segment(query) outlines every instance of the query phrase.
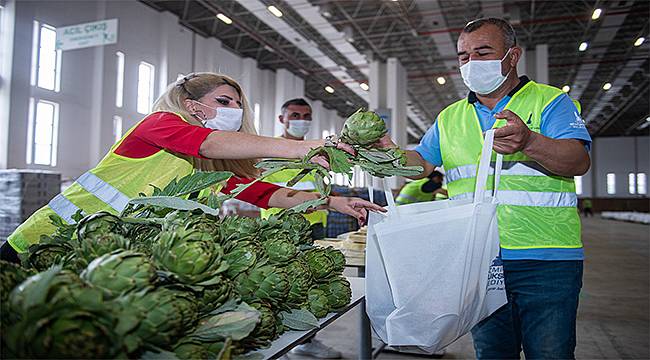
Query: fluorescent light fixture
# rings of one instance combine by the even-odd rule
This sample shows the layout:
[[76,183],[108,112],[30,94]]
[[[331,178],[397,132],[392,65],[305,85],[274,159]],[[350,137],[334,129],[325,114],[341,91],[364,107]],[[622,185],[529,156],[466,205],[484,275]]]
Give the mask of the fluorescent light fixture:
[[269,5],[267,8],[271,13],[277,17],[282,17],[283,15],[283,14],[278,8],[273,5]]
[[370,90],[369,89],[369,85],[366,83],[360,83],[360,88],[366,91]]
[[600,17],[602,13],[602,9],[598,8],[594,10],[591,17],[593,19],[591,20],[596,20]]
[[568,93],[570,90],[570,86],[566,85],[565,84],[562,88],[562,91],[566,93]]
[[446,79],[443,77],[437,77],[437,79],[436,80],[438,84],[443,85],[446,83]]
[[231,24],[234,22],[227,16],[222,13],[218,13],[216,16],[217,18],[226,24],[230,25]]
[[326,85],[324,89],[326,89],[324,90],[331,94],[333,94],[335,90],[330,86],[328,85],[327,87]]
[[639,37],[639,39],[638,37],[634,43],[634,46],[639,47],[637,46],[641,46],[644,43],[645,39],[644,37]]
[[585,51],[588,47],[588,43],[586,42],[582,42],[579,47],[579,51]]
[[604,84],[602,88],[607,91],[607,90],[611,89],[612,85],[612,84],[608,82]]

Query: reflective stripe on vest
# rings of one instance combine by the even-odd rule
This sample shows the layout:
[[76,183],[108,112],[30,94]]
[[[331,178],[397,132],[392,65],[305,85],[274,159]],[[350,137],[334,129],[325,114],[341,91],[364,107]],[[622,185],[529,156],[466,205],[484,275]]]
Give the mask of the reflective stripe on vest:
[[120,212],[125,208],[129,201],[129,198],[111,185],[90,172],[86,172],[78,178],[76,182],[86,190],[118,212]]
[[57,194],[47,205],[59,216],[69,224],[75,223],[72,217],[79,209],[78,207],[61,194]]
[[295,190],[312,191],[317,189],[311,181],[302,181],[304,182],[299,182],[294,185],[290,187],[287,186],[287,182],[274,182],[273,184],[283,187],[287,187]]
[[396,200],[394,200],[398,203],[407,203],[403,200],[405,200],[409,202],[418,202],[418,199],[412,196],[405,194],[399,194]]
[[[501,176],[553,176],[553,174],[551,173],[536,162],[532,161],[523,162],[517,161],[504,161]],[[472,165],[465,165],[454,168],[447,171],[446,174],[448,182],[452,182],[458,180],[466,178],[472,178],[476,176],[478,165],[470,164]],[[493,161],[491,167],[493,170],[495,165]]]
[[[569,192],[534,192],[510,190],[499,190],[497,193],[497,199],[500,204],[506,205],[527,206],[550,207],[573,207],[577,206],[577,197],[575,193]],[[459,200],[473,198],[474,193],[463,193],[453,197],[454,200]]]

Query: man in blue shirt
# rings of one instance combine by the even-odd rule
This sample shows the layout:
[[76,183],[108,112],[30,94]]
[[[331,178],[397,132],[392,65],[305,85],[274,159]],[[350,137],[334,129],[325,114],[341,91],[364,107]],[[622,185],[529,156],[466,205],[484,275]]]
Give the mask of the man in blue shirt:
[[[590,166],[589,151],[592,142],[576,106],[567,94],[559,95],[542,109],[540,129],[529,129],[530,119],[522,119],[512,111],[504,109],[514,95],[531,80],[517,75],[516,66],[522,51],[517,45],[514,31],[507,21],[495,18],[486,18],[470,22],[462,31],[457,44],[461,74],[470,91],[466,100],[473,106],[482,130],[485,131],[493,127],[497,119],[506,119],[507,124],[495,131],[494,150],[503,154],[522,153],[533,160],[532,164],[549,176],[571,177],[584,174]],[[575,326],[579,294],[582,283],[582,261],[584,257],[582,248],[556,248],[501,249],[508,303],[477,325],[472,331],[477,359],[519,359],[522,348],[527,358],[573,358],[576,343]],[[464,150],[460,148],[442,148],[438,117],[435,124],[427,131],[416,150],[407,152],[408,165],[419,165],[424,167],[423,177],[432,172],[436,166],[444,166],[442,153]],[[396,145],[387,137],[379,141],[379,147],[391,147]],[[547,219],[539,219],[537,226],[555,226]],[[475,121],[470,118],[454,118],[453,121]],[[536,236],[532,230],[531,239]]]

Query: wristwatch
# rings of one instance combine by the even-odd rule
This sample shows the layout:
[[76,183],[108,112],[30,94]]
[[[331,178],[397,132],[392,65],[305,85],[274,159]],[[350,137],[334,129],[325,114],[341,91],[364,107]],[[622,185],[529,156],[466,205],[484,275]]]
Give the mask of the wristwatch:
[[325,138],[325,142],[324,146],[327,147],[337,147],[339,140],[336,134],[331,134],[333,135],[330,135]]

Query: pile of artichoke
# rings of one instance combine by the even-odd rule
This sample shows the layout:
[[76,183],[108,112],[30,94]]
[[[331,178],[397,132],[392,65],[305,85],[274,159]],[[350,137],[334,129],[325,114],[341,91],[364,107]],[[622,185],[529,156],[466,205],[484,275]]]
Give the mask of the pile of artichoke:
[[0,261],[2,358],[100,358],[149,357],[209,359],[228,359],[268,345],[285,330],[307,330],[318,325],[317,319],[349,304],[351,297],[350,285],[342,275],[344,258],[338,250],[314,247],[311,238],[309,223],[299,213],[283,212],[266,220],[237,217],[221,217],[205,212],[200,208],[188,210],[171,205],[164,207],[156,200],[153,205],[141,205],[128,216],[101,212],[76,219],[78,223],[69,225],[53,218],[58,230],[21,255],[22,266]]

